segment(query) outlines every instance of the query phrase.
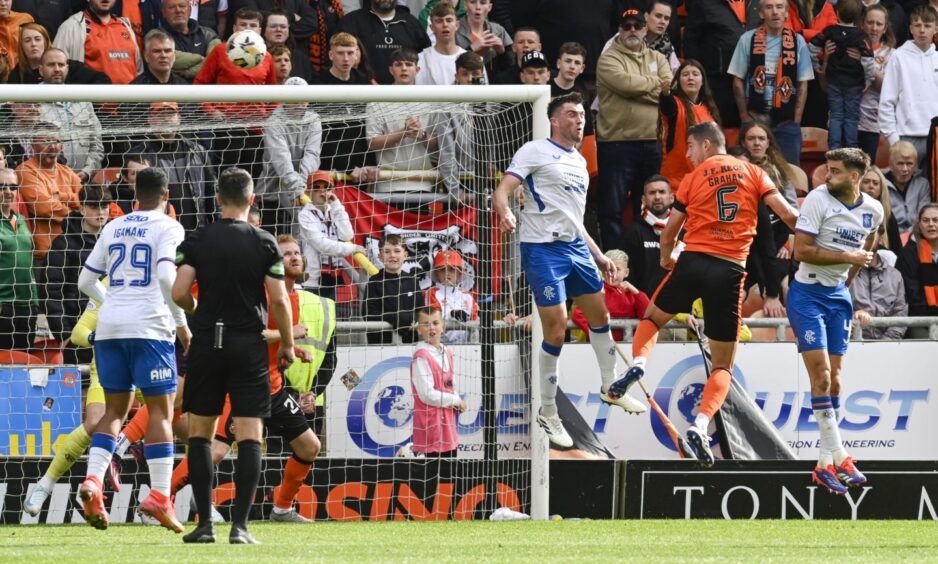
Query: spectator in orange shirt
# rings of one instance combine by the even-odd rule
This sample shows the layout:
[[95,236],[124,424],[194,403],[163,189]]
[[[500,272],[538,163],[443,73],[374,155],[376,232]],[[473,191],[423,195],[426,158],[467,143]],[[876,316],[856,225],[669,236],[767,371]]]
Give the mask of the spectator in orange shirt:
[[32,150],[34,155],[16,168],[20,195],[26,206],[28,218],[32,225],[35,258],[43,258],[48,251],[54,238],[62,233],[62,223],[69,213],[79,209],[79,194],[81,187],[81,180],[68,166],[57,163],[62,151],[62,147],[59,129],[54,124],[41,122],[36,125],[32,140]]
[[12,0],[0,0],[0,52],[3,56],[2,63],[0,67],[0,76],[8,75],[17,64],[18,50],[20,34],[20,26],[34,21],[33,17],[28,13],[11,11]]
[[69,58],[83,62],[89,67],[109,75],[113,84],[128,84],[143,70],[143,63],[135,32],[130,22],[125,18],[111,15],[116,0],[89,0],[87,10],[75,14],[67,19],[60,27],[53,44],[67,53]]

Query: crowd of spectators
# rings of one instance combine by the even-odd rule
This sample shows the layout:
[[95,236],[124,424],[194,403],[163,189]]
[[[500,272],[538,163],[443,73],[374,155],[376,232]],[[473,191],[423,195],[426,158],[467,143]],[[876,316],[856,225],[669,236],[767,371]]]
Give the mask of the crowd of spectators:
[[[858,320],[868,338],[902,338],[902,327],[867,327],[870,316],[938,315],[938,206],[926,166],[936,160],[932,119],[938,116],[937,10],[926,0],[643,0],[511,0],[122,0],[0,0],[0,81],[13,84],[175,85],[423,85],[550,84],[552,95],[581,92],[589,108],[586,131],[596,175],[590,194],[590,230],[629,276],[606,286],[622,316],[639,316],[664,275],[658,260],[658,242],[680,181],[689,171],[684,132],[695,123],[717,121],[738,144],[731,152],[763,168],[793,205],[811,188],[808,172],[823,184],[823,170],[801,161],[806,128],[822,128],[828,147],[859,146],[887,168],[872,168],[863,179],[863,192],[883,202],[886,213],[876,261],[858,276],[854,289]],[[52,103],[9,103],[0,108],[0,348],[29,348],[37,314],[44,315],[50,338],[63,344],[84,304],[74,285],[83,257],[106,220],[133,211],[135,173],[149,166],[161,167],[171,179],[168,210],[188,231],[215,220],[214,183],[222,168],[241,165],[255,177],[260,227],[298,235],[308,262],[304,287],[332,297],[347,282],[342,257],[366,251],[334,189],[338,178],[374,193],[448,193],[451,208],[466,204],[481,190],[473,177],[492,177],[530,132],[530,108],[518,109],[516,136],[500,136],[501,153],[481,153],[494,137],[497,122],[420,103],[333,104],[326,120],[315,104],[223,103],[95,104],[63,101]],[[362,317],[390,322],[402,340],[413,341],[413,312],[427,304],[440,306],[447,320],[474,320],[479,303],[458,252],[448,249],[428,258],[429,284],[422,287],[405,270],[406,241],[387,235],[376,257],[384,269],[362,286]],[[767,210],[761,210],[759,234],[748,264],[746,314],[782,317],[791,258],[788,228]],[[226,57],[226,39],[240,30],[254,30],[267,42],[268,54],[255,68],[238,68]],[[135,135],[115,136],[112,128],[123,121],[139,128]],[[467,335],[452,329],[443,341],[463,342]],[[390,342],[390,333],[374,333],[371,342]],[[395,170],[429,172],[424,175],[396,175]]]

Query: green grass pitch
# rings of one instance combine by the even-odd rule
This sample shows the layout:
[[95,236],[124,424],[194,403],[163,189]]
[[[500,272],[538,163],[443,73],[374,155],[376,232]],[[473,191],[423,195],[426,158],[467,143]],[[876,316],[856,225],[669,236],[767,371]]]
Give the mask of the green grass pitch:
[[71,564],[81,562],[230,562],[393,561],[519,562],[568,561],[600,562],[625,560],[644,561],[744,562],[841,561],[871,562],[938,561],[938,526],[933,522],[887,521],[560,521],[556,522],[425,522],[277,524],[251,523],[251,532],[264,544],[257,546],[232,546],[227,544],[228,526],[218,528],[219,545],[183,545],[180,537],[162,529],[137,525],[117,525],[104,532],[80,525],[46,526],[0,526],[0,562],[54,562]]

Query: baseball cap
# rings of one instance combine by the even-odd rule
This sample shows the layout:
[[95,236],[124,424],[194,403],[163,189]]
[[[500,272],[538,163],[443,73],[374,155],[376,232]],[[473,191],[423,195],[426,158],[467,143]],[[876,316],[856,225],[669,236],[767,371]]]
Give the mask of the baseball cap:
[[155,102],[150,105],[150,111],[153,112],[167,110],[179,111],[179,105],[175,102]]
[[318,170],[309,175],[307,183],[307,187],[311,187],[317,182],[323,182],[327,183],[331,188],[334,184],[332,173],[329,171],[322,170]]
[[641,23],[645,23],[645,18],[643,10],[635,8],[626,8],[622,13],[619,20],[620,25],[630,20],[636,21]]
[[546,58],[542,52],[538,51],[531,51],[523,54],[521,61],[521,70],[528,67],[539,66],[549,68],[549,65]]

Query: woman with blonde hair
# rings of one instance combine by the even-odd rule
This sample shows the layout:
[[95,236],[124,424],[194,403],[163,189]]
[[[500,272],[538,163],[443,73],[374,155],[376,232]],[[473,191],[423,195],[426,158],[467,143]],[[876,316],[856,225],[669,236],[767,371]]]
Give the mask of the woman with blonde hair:
[[903,245],[897,221],[892,213],[885,175],[879,167],[871,166],[862,179],[860,188],[862,192],[874,198],[880,202],[884,211],[883,225],[885,229],[880,238],[880,246],[888,249],[898,256],[901,254]]

